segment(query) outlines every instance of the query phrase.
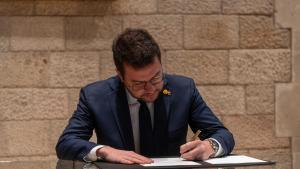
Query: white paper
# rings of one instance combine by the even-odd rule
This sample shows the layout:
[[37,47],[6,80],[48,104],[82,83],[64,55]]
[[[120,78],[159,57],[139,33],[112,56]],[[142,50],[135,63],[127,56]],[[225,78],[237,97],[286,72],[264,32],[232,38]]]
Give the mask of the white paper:
[[261,160],[247,156],[243,155],[230,155],[232,156],[227,156],[219,158],[215,158],[207,160],[204,161],[211,164],[235,164],[252,163],[256,163],[267,162],[262,160]]
[[150,164],[142,164],[143,166],[148,167],[154,167],[171,166],[176,166],[187,165],[185,166],[190,165],[199,165],[197,166],[202,165],[193,161],[188,161],[182,158],[177,157],[179,158],[177,158],[152,158],[152,159],[154,162]]

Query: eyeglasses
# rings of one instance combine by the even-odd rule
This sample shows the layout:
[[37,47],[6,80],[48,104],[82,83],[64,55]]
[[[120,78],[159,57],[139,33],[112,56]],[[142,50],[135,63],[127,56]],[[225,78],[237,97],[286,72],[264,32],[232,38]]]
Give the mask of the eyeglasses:
[[154,77],[150,80],[149,81],[145,81],[133,82],[134,83],[128,86],[132,88],[132,90],[137,91],[139,91],[145,89],[148,83],[152,85],[152,86],[156,86],[160,84],[163,81],[164,77],[163,73],[160,74]]

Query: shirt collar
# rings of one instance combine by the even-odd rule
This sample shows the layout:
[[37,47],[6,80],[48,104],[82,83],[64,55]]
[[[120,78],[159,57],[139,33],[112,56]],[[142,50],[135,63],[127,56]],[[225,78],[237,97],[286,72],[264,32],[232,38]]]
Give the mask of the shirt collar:
[[126,87],[125,91],[126,89],[127,101],[128,99],[128,104],[130,104],[130,105],[138,103],[138,100],[130,94],[130,93]]

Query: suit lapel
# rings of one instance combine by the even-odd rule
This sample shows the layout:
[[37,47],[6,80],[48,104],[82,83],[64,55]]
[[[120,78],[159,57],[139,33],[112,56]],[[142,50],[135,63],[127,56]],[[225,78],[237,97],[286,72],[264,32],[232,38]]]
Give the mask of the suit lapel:
[[130,114],[128,103],[125,90],[122,84],[120,82],[120,85],[117,90],[116,93],[112,94],[110,98],[110,104],[119,129],[120,134],[122,138],[122,141],[124,145],[124,149],[134,151],[134,144],[132,128]]
[[[154,155],[157,156],[164,156],[168,154],[168,135],[169,115],[171,99],[172,95],[172,91],[169,86],[166,78],[164,81],[164,86],[161,93],[159,95],[157,99],[155,100],[154,105],[154,141]],[[167,92],[166,94],[164,91],[165,89]]]
[[164,94],[163,97],[163,101],[165,105],[163,106],[165,106],[166,116],[167,114],[167,119],[169,119],[170,108],[172,95],[173,90],[172,89],[169,83],[167,78],[165,78],[164,83],[163,91],[164,90],[166,90],[170,92],[170,95],[168,95]]

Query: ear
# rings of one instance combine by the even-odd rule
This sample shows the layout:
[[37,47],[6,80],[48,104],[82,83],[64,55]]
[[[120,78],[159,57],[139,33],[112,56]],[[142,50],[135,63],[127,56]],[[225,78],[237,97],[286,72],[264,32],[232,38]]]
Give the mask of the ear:
[[124,81],[122,74],[121,75],[120,71],[117,70],[117,67],[115,70],[117,74],[123,83]]

